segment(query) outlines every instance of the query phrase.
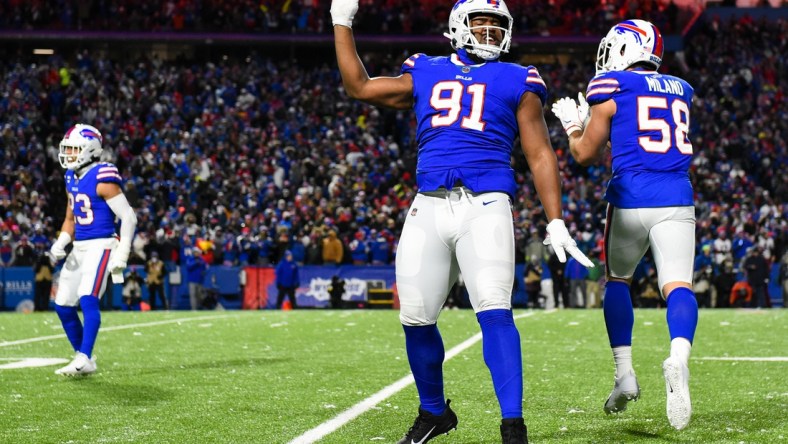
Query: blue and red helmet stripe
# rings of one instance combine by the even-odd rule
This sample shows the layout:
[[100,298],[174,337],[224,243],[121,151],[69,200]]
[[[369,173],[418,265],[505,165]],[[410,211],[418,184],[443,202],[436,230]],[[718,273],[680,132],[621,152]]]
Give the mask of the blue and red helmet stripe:
[[652,24],[651,26],[655,36],[655,40],[653,48],[652,53],[661,59],[663,55],[664,45],[663,39],[658,29]]

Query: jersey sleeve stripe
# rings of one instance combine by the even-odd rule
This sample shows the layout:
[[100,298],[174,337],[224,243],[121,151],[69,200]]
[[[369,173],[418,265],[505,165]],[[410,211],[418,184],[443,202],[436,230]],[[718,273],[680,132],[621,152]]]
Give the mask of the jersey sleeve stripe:
[[537,69],[533,67],[530,67],[527,72],[526,84],[527,83],[537,83],[542,85],[546,87],[545,83],[541,77]]
[[587,98],[598,94],[607,94],[615,92],[618,88],[619,87],[613,87],[603,88],[599,87],[597,88],[589,89],[586,95]]
[[607,78],[603,79],[590,81],[588,87],[590,88],[601,85],[613,85],[618,86],[619,82],[615,79],[610,78]]
[[97,174],[96,177],[97,180],[109,178],[120,180],[122,180],[121,176],[119,174],[115,173],[104,173],[100,174]]

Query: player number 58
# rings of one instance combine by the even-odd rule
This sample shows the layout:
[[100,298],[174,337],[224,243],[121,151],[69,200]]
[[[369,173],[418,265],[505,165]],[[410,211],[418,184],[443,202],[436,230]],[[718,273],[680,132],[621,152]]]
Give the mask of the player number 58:
[[[689,105],[681,99],[674,99],[669,108],[667,97],[638,97],[637,105],[639,130],[655,130],[661,132],[661,137],[655,138],[648,136],[642,136],[638,138],[639,144],[645,151],[653,153],[666,153],[673,145],[683,154],[692,155],[693,149],[687,135],[689,130]],[[670,109],[673,122],[660,118],[651,118],[651,109]],[[671,123],[675,128],[671,133]],[[672,143],[672,138],[675,138],[675,143]]]

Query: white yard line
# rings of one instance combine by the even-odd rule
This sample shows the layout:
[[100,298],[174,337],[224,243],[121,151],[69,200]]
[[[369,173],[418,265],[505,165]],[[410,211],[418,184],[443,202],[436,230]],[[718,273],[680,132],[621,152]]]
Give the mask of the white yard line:
[[[129,329],[136,328],[140,328],[184,322],[211,320],[235,316],[236,315],[214,315],[191,317],[187,317],[175,319],[143,323],[106,327],[102,327],[100,331],[103,332]],[[0,347],[6,347],[14,345],[19,345],[56,339],[65,338],[65,334],[56,334],[58,335],[53,335],[37,337],[12,341],[8,341],[0,342]]]
[[699,360],[722,361],[740,361],[763,362],[788,362],[788,357],[780,356],[774,357],[694,357],[690,359],[695,360]]
[[[337,430],[344,425],[373,408],[378,404],[415,382],[414,381],[413,374],[409,374],[353,406],[331,419],[306,432],[292,440],[289,444],[311,444],[321,439],[327,435]],[[448,351],[445,355],[444,363],[480,341],[482,337],[482,333],[477,333],[471,337]],[[516,320],[534,315],[537,312],[529,312],[514,317]]]

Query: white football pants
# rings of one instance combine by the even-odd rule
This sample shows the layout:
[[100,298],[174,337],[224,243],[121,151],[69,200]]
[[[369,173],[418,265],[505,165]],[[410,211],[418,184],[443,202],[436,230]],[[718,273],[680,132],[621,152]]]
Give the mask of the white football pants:
[[116,238],[104,238],[82,241],[74,241],[72,250],[69,254],[61,271],[55,300],[56,304],[62,306],[79,306],[79,297],[91,295],[101,298],[105,290],[109,271],[108,267],[110,255],[119,242]]
[[417,194],[410,208],[403,227],[396,254],[396,282],[400,304],[400,320],[403,325],[417,326],[435,324],[449,292],[461,271],[474,312],[496,309],[510,309],[514,280],[514,237],[511,204],[507,194],[498,192],[472,195],[463,188],[455,188],[441,197]]
[[695,210],[693,206],[654,208],[622,209],[608,205],[605,235],[606,260],[607,272],[611,277],[628,279],[632,277],[638,264],[650,246],[655,263],[660,291],[667,282],[681,282],[692,283],[695,246]]

